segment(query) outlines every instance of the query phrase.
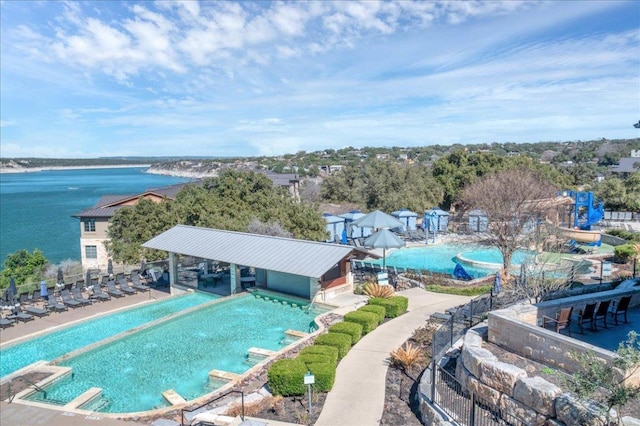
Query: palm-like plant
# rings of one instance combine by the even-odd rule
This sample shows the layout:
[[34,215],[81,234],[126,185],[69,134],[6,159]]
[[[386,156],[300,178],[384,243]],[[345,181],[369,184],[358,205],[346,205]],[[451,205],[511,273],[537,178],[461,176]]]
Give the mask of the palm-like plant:
[[389,298],[394,295],[394,290],[392,286],[386,285],[382,285],[375,283],[368,282],[364,286],[363,291],[367,296],[372,297]]
[[[413,345],[406,341],[404,345],[391,352],[391,364],[401,369],[405,376],[414,381],[416,380],[409,374],[410,370],[422,360],[424,355],[422,350],[418,347]],[[402,400],[403,379],[401,375],[400,391],[399,398]]]

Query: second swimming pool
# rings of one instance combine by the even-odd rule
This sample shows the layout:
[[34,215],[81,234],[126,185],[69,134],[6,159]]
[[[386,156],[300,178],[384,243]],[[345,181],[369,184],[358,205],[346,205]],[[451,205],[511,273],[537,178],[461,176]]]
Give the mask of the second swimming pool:
[[[461,253],[466,258],[474,261],[492,263],[497,264],[496,268],[488,267],[484,268],[463,263],[464,269],[476,278],[481,277],[494,273],[502,265],[502,257],[500,252],[494,248],[462,244],[439,243],[422,247],[405,248],[392,251],[386,258],[386,266],[392,266],[448,274],[452,274],[457,262],[456,256]],[[511,265],[517,265],[525,262],[532,253],[524,250],[519,250],[514,253]],[[382,263],[381,259],[376,263]]]
[[[249,294],[216,303],[137,332],[100,347],[64,361],[59,365],[71,367],[73,374],[58,381],[46,388],[46,400],[61,404],[69,402],[93,386],[103,389],[101,406],[92,410],[115,413],[146,411],[166,406],[161,392],[172,389],[189,401],[212,391],[216,387],[210,384],[208,374],[213,369],[241,374],[252,366],[247,360],[248,348],[255,347],[271,350],[281,350],[287,328],[309,333],[315,326],[314,319],[317,313],[271,298],[267,300]],[[35,394],[35,399],[43,401],[42,395]]]

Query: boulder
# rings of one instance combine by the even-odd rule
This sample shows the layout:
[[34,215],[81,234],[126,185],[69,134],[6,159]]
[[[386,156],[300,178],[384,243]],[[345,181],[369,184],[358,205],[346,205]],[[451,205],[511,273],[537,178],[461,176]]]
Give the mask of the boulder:
[[500,402],[500,406],[502,413],[507,413],[507,421],[514,424],[525,424],[531,426],[543,426],[546,421],[546,417],[536,412],[536,411],[525,405],[506,395],[503,395]]
[[464,347],[462,351],[462,357],[461,355],[462,362],[465,368],[471,372],[475,377],[480,377],[481,373],[480,367],[482,363],[490,361],[497,361],[497,358],[491,352],[484,348],[476,347],[470,346],[472,347]]
[[[570,395],[565,393],[557,397],[555,403],[556,419],[568,425],[581,424],[606,424],[603,414],[603,408],[591,403],[585,403]],[[611,416],[615,416],[614,412]]]
[[513,392],[513,398],[518,401],[532,408],[539,413],[551,417],[555,417],[555,398],[563,392],[559,387],[537,376],[531,378],[527,377],[519,378],[516,382]]
[[480,364],[480,380],[485,384],[499,391],[511,396],[515,384],[518,379],[527,377],[526,372],[522,369],[513,365],[498,361],[485,361]]

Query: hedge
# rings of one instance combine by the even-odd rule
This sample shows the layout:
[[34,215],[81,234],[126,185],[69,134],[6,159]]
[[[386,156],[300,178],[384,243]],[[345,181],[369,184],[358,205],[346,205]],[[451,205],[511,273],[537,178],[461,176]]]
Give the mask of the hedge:
[[408,299],[403,296],[393,296],[387,299],[379,298],[370,298],[368,303],[372,305],[377,305],[385,307],[386,311],[386,318],[394,318],[406,312],[408,305]]
[[330,332],[326,334],[321,335],[316,338],[315,343],[317,345],[324,345],[336,347],[338,350],[338,359],[342,359],[348,352],[351,347],[351,336],[347,334]]
[[365,305],[356,310],[358,311],[371,312],[372,312],[378,315],[379,316],[379,320],[378,324],[381,324],[384,319],[386,314],[386,310],[384,306],[378,305]]
[[310,363],[308,366],[310,372],[314,374],[315,382],[313,386],[315,390],[322,392],[327,392],[331,390],[335,381],[336,369],[335,365],[328,363]]
[[308,370],[303,360],[295,359],[282,359],[274,362],[268,369],[268,382],[271,392],[275,395],[289,396],[300,395],[304,395],[306,391],[306,387],[304,384],[304,376]]
[[362,327],[362,333],[366,334],[372,331],[378,326],[379,320],[378,314],[372,312],[358,311],[353,311],[344,315],[344,321],[348,322],[359,323]]
[[337,364],[339,354],[339,350],[337,347],[324,345],[313,344],[304,348],[300,351],[300,355],[305,354],[317,354],[329,356],[334,365]]
[[308,353],[304,354],[300,353],[296,358],[304,362],[308,369],[309,364],[318,363],[327,363],[336,367],[335,364],[332,364],[332,359],[329,355],[317,354]]
[[350,335],[352,340],[352,346],[362,337],[363,328],[361,324],[354,322],[341,322],[333,325],[329,328],[328,332],[342,333]]

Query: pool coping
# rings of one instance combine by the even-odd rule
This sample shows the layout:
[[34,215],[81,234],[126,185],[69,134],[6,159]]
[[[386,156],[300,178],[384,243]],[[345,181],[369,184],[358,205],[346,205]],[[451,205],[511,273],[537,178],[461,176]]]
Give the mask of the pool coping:
[[[104,418],[119,420],[145,417],[145,418],[162,415],[191,406],[201,405],[214,398],[217,394],[221,394],[230,390],[239,383],[256,373],[281,356],[325,331],[325,327],[320,319],[328,315],[338,307],[323,303],[322,305],[333,308],[316,316],[313,321],[318,328],[312,333],[308,333],[305,337],[296,340],[276,352],[272,355],[257,363],[221,387],[199,397],[188,401],[182,404],[168,406],[151,410],[121,413],[114,413],[98,412],[71,407],[44,403],[25,399],[39,391],[31,387],[27,388],[14,396],[13,403],[88,416],[97,415]],[[59,369],[69,369],[65,373],[52,375],[35,384],[39,387],[44,388],[67,374],[72,374],[71,368],[55,365],[54,361],[59,362],[63,361],[113,341],[117,337],[132,334],[132,330],[128,330],[57,358],[49,362],[45,361],[38,361],[1,378],[4,382],[19,375],[32,371],[48,372]],[[136,332],[146,329],[152,324],[158,324],[201,308],[236,298],[253,296],[247,292],[242,292],[208,302],[151,322],[135,328]],[[270,293],[291,299],[297,297],[271,291]],[[149,302],[143,302],[123,309],[131,308]],[[33,333],[32,337],[41,333]],[[83,322],[79,320],[72,323]],[[108,312],[112,313],[121,309]],[[83,320],[95,317],[95,315]]]

